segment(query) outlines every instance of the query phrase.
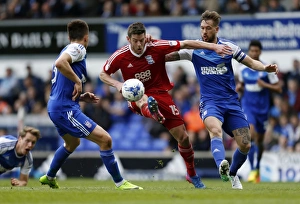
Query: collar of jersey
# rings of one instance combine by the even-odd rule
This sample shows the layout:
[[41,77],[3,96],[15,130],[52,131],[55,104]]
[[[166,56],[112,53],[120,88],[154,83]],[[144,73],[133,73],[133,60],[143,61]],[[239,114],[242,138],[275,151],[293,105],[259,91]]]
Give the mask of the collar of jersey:
[[141,57],[144,53],[146,51],[147,45],[148,44],[145,44],[143,52],[140,54],[136,54],[136,53],[132,51],[131,46],[132,45],[129,45],[129,49],[132,54],[137,57]]

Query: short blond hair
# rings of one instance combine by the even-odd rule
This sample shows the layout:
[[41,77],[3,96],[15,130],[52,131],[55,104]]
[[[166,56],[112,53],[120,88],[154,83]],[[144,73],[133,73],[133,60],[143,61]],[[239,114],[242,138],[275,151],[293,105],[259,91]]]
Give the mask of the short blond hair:
[[33,127],[27,126],[26,126],[19,132],[19,136],[23,138],[28,133],[30,133],[36,137],[38,141],[41,137],[41,135],[39,130]]

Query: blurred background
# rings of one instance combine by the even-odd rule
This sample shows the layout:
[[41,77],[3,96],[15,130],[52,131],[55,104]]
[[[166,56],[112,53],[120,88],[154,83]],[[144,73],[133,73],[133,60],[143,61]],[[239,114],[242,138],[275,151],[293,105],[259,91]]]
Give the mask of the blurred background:
[[[153,121],[134,114],[127,107],[127,103],[116,90],[105,85],[99,80],[98,76],[106,60],[113,52],[127,43],[126,38],[128,24],[139,21],[144,23],[149,34],[158,39],[182,40],[200,38],[200,15],[206,10],[215,10],[222,15],[219,36],[235,41],[246,53],[250,40],[255,39],[262,41],[263,48],[261,59],[267,63],[277,63],[280,69],[279,78],[284,91],[280,94],[272,94],[272,101],[264,144],[266,151],[261,164],[263,181],[300,181],[300,86],[300,0],[126,0],[0,0],[0,136],[7,134],[17,135],[19,125],[30,125],[41,129],[42,137],[33,151],[35,162],[31,177],[38,177],[46,168],[53,153],[62,142],[47,114],[46,105],[51,87],[51,69],[54,61],[62,48],[69,43],[65,25],[72,19],[81,18],[90,25],[90,42],[87,51],[87,63],[89,78],[84,90],[93,92],[102,99],[96,104],[81,104],[83,112],[90,117],[110,133],[113,139],[113,147],[120,160],[123,172],[136,179],[154,178],[159,179],[182,179],[185,174],[185,167],[177,153],[177,143],[164,127]],[[219,177],[210,150],[210,140],[204,125],[199,116],[199,90],[192,64],[186,61],[166,63],[170,80],[176,85],[170,92],[179,108],[186,124],[194,148],[198,173],[203,177]],[[83,139],[79,147],[62,169],[61,178],[83,176],[103,179],[108,178],[101,162],[97,145]],[[235,149],[235,142],[224,133],[224,143],[228,151],[227,156],[230,161],[231,150]],[[246,162],[240,173],[241,177],[248,174],[249,168]],[[233,62],[236,72],[240,64]],[[117,72],[113,77],[122,78]]]

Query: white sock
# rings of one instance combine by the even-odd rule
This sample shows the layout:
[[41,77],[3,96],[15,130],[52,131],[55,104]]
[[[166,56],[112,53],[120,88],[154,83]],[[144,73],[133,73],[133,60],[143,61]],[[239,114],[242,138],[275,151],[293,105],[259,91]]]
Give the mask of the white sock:
[[125,181],[123,178],[123,180],[117,183],[114,184],[118,187],[119,187],[126,182]]

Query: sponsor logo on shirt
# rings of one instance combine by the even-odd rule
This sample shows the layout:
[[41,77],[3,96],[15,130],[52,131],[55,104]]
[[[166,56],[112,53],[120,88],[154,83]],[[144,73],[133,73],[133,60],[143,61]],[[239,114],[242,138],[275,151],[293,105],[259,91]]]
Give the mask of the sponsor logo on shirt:
[[128,68],[134,67],[133,66],[130,62],[127,67]]
[[135,78],[140,80],[141,82],[145,82],[151,79],[151,71],[149,70],[145,70],[147,71],[137,73],[135,74]]
[[222,75],[226,73],[227,73],[228,70],[224,63],[217,65],[217,67],[201,67],[201,74],[204,75]]

